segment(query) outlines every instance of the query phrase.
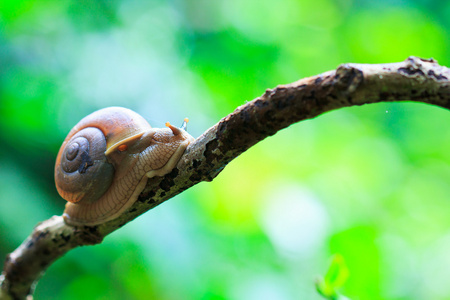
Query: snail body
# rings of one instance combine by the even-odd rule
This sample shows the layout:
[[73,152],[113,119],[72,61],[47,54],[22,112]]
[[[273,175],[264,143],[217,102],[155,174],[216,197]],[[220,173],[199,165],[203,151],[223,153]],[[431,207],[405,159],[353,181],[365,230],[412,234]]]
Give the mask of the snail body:
[[63,215],[66,222],[71,225],[97,225],[116,218],[132,205],[146,185],[148,179],[157,176],[162,176],[170,172],[178,162],[186,148],[193,139],[184,129],[175,127],[167,123],[168,128],[152,128],[145,119],[138,114],[128,109],[120,107],[109,107],[95,112],[85,117],[71,130],[60,148],[56,161],[55,170],[55,181],[57,189],[62,198],[68,201]]

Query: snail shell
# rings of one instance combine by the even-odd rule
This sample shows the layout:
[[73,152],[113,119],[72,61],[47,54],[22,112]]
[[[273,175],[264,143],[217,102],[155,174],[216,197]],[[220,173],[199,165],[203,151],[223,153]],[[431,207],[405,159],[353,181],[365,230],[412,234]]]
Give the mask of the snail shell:
[[116,218],[132,205],[146,185],[148,178],[165,175],[173,169],[181,157],[188,145],[194,139],[185,130],[168,124],[168,128],[152,128],[145,119],[138,114],[128,109],[120,107],[109,107],[95,112],[85,117],[71,130],[60,148],[56,161],[55,170],[55,181],[57,189],[62,198],[68,201],[64,213],[65,222],[72,225],[97,225]]

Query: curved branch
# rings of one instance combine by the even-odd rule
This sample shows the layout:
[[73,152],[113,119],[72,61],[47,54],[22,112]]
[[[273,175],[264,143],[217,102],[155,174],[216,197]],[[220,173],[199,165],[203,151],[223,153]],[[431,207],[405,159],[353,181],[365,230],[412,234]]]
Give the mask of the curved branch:
[[28,238],[13,252],[7,256],[0,282],[0,299],[30,299],[36,282],[46,269],[58,258],[75,247],[100,243],[105,236],[142,214],[199,182],[213,180],[229,162],[261,140],[294,123],[315,117],[325,112],[344,107],[387,101],[403,101],[407,100],[427,103],[450,109],[450,69],[439,65],[436,61],[411,57],[403,62],[390,64],[345,64],[332,71],[267,90],[262,96],[241,106],[210,128],[190,145],[175,169],[167,175],[150,180],[134,205],[119,218],[97,226],[89,226],[74,227],[66,225],[61,216],[55,216],[39,224]]

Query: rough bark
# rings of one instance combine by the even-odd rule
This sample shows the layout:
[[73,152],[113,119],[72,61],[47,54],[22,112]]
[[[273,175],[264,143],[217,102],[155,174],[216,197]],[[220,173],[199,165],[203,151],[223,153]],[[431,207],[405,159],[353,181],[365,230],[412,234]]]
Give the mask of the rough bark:
[[0,299],[31,299],[35,285],[42,274],[54,261],[75,247],[100,243],[104,237],[140,215],[201,181],[212,181],[229,162],[261,140],[294,123],[315,117],[325,112],[344,107],[387,101],[415,101],[431,104],[450,109],[450,69],[439,65],[436,61],[411,57],[403,62],[388,64],[345,64],[332,71],[267,90],[263,95],[241,106],[210,128],[189,146],[176,168],[167,175],[150,180],[134,205],[119,218],[97,226],[73,227],[65,224],[61,216],[55,216],[37,225],[31,235],[13,252],[7,256],[0,280]]

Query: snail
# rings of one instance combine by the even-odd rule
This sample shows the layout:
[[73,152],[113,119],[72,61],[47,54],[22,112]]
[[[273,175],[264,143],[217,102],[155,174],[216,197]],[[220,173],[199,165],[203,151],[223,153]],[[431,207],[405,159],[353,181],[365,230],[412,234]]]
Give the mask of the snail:
[[120,107],[110,107],[96,111],[82,119],[69,133],[62,145],[57,156],[55,168],[55,181],[57,190],[61,197],[67,200],[63,216],[68,225],[84,225],[88,226],[97,225],[116,218],[131,206],[145,187],[148,179],[157,176],[162,176],[168,173],[175,167],[189,144],[195,139],[185,131],[187,118],[180,129],[166,122],[167,128],[152,128],[146,120],[134,111]]

